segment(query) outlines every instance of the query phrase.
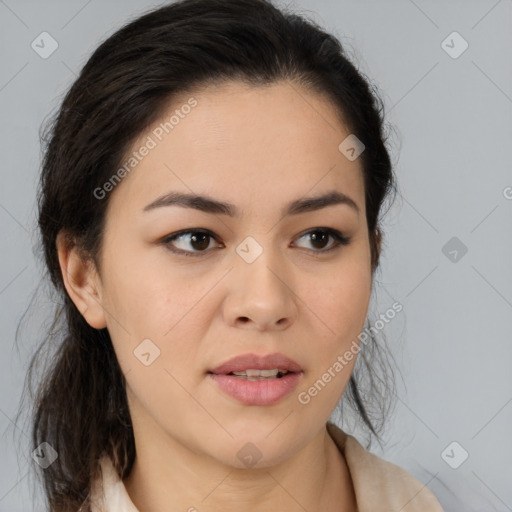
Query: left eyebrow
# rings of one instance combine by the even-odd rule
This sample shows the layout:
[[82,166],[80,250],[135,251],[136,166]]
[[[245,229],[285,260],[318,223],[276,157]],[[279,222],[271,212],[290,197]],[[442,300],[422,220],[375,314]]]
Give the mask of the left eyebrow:
[[[149,211],[159,207],[178,206],[186,208],[192,208],[206,213],[226,215],[232,217],[240,217],[240,211],[235,205],[205,196],[176,192],[171,192],[160,197],[143,208],[143,211]],[[347,205],[359,215],[360,210],[356,202],[348,196],[338,191],[334,190],[318,196],[297,199],[292,201],[285,206],[282,211],[282,216],[294,215],[319,210],[331,206],[341,204]]]

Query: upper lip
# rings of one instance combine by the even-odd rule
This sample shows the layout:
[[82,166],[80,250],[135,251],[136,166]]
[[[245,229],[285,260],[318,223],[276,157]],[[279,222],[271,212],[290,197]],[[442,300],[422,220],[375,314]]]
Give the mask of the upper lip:
[[237,356],[230,359],[219,366],[209,371],[209,373],[220,374],[228,374],[232,372],[240,372],[248,369],[269,370],[273,369],[286,370],[289,372],[301,372],[302,368],[299,364],[290,358],[280,353],[275,353],[264,356],[260,356],[256,354],[250,353]]

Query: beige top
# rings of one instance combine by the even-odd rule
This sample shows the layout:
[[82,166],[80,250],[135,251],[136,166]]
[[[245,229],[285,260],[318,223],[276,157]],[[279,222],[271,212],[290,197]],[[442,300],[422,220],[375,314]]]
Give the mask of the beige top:
[[[368,451],[358,442],[356,438],[344,432],[333,423],[327,422],[327,430],[346,459],[353,483],[359,512],[443,512],[439,502],[428,488],[418,480],[398,466],[384,460]],[[123,483],[117,474],[109,458],[103,457],[101,464],[103,481],[94,483],[92,493],[92,512],[139,512],[131,500]],[[105,494],[101,493],[100,484],[103,488]]]

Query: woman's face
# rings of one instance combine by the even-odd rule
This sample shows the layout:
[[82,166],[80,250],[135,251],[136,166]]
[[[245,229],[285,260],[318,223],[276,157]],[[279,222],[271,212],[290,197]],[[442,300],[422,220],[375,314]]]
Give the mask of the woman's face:
[[[107,213],[100,263],[99,293],[104,323],[108,328],[126,383],[136,442],[157,442],[160,447],[179,445],[228,465],[243,467],[245,453],[255,452],[261,468],[289,458],[323,429],[346,386],[356,359],[338,363],[363,329],[371,292],[371,266],[361,159],[349,160],[338,147],[350,133],[340,123],[333,106],[322,97],[285,82],[267,87],[250,88],[235,82],[177,98],[163,118],[148,129],[133,146],[137,161],[111,193]],[[249,354],[257,356],[281,354],[300,365],[291,376],[260,381],[224,376],[213,377],[210,372],[235,356]],[[172,203],[170,194],[207,196],[210,201],[229,204],[232,210],[199,201]],[[306,200],[333,193],[347,196],[350,200],[317,205]],[[338,245],[334,231],[350,239],[347,245]],[[172,235],[185,230],[192,231],[170,240]],[[284,362],[269,363],[279,369]],[[244,363],[250,370],[258,363]],[[331,379],[321,379],[330,370]]]

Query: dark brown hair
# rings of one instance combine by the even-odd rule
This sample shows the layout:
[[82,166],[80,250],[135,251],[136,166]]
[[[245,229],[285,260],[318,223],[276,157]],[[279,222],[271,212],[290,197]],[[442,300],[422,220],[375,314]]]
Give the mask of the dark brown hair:
[[[44,153],[39,190],[39,223],[44,259],[58,304],[53,323],[30,363],[27,380],[38,382],[31,421],[33,449],[46,441],[59,453],[56,461],[41,472],[49,510],[59,512],[89,510],[88,496],[92,479],[98,476],[98,462],[103,452],[110,456],[121,478],[129,475],[135,456],[134,436],[125,392],[125,380],[117,360],[107,329],[97,330],[89,326],[65,291],[57,254],[56,237],[61,230],[69,234],[69,240],[95,262],[100,248],[108,198],[98,200],[93,191],[109,180],[138,136],[161,116],[176,95],[207,85],[236,80],[255,86],[264,86],[283,80],[322,94],[330,100],[351,132],[364,143],[365,149],[360,157],[364,173],[366,211],[373,272],[378,267],[381,205],[392,190],[396,192],[391,162],[385,143],[383,104],[370,81],[349,61],[339,40],[299,15],[278,9],[266,0],[184,0],[151,11],[130,22],[105,40],[94,52],[67,93],[59,110],[46,126],[42,139]],[[378,437],[391,402],[393,379],[387,379],[387,358],[372,335],[372,341],[362,350],[342,401],[351,406],[371,435]],[[50,341],[54,343],[54,353],[42,376],[35,374],[36,363],[49,348]]]

